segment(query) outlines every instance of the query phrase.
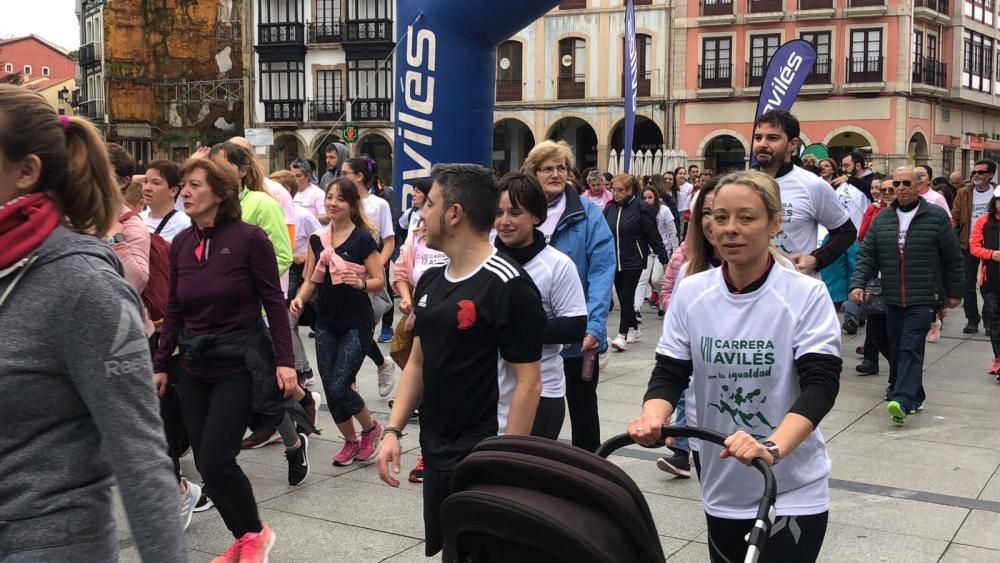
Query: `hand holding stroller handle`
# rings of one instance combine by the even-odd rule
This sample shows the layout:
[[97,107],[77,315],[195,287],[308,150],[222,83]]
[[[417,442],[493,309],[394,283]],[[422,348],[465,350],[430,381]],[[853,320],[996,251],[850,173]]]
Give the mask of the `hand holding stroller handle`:
[[[775,518],[773,507],[776,499],[776,482],[770,466],[761,458],[754,458],[750,465],[759,471],[763,475],[764,481],[764,488],[762,498],[758,509],[757,522],[750,535],[746,562],[756,561],[768,537]],[[709,429],[694,427],[664,425],[661,429],[661,437],[683,437],[694,438],[714,443],[723,447],[728,436]],[[606,458],[617,450],[635,443],[629,434],[625,433],[614,436],[600,446],[596,452],[598,456]],[[663,445],[662,439],[655,445],[650,447],[658,447]]]

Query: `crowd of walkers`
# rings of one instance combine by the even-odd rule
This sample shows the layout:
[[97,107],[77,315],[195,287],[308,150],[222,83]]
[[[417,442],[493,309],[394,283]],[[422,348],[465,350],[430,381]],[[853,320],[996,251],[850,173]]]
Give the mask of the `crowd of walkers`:
[[[602,437],[597,397],[602,361],[642,339],[641,323],[661,323],[654,364],[640,414],[627,427],[634,440],[652,446],[666,421],[711,427],[730,436],[724,446],[672,439],[656,466],[683,479],[694,469],[701,481],[712,561],[741,560],[754,516],[751,477],[730,462],[763,458],[778,475],[777,530],[768,543],[768,560],[815,561],[821,549],[828,519],[830,462],[818,424],[833,406],[840,386],[842,334],[866,330],[859,375],[878,374],[880,354],[888,364],[887,412],[897,424],[925,408],[922,374],[925,343],[936,341],[947,312],[965,301],[966,334],[987,327],[995,352],[989,371],[1000,379],[1000,193],[992,183],[996,163],[977,161],[968,186],[959,174],[937,183],[928,165],[875,173],[860,152],[799,165],[799,121],[786,111],[768,111],[753,125],[754,170],[716,174],[695,165],[648,177],[576,169],[567,143],[544,140],[529,151],[521,171],[500,176],[476,164],[437,164],[428,179],[416,181],[406,210],[371,160],[336,142],[325,148],[326,173],[317,179],[315,163],[301,159],[267,177],[246,140],[240,137],[197,151],[187,162],[152,161],[140,174],[132,157],[81,119],[57,115],[38,94],[0,84],[0,332],[4,372],[0,416],[12,430],[0,439],[0,500],[6,561],[115,560],[117,549],[110,486],[117,483],[139,552],[146,561],[184,561],[184,533],[193,512],[216,508],[234,542],[215,562],[265,562],[278,534],[260,516],[251,483],[237,461],[242,450],[282,443],[291,486],[304,483],[310,473],[309,438],[320,432],[319,405],[325,400],[343,446],[329,462],[340,467],[373,459],[382,481],[397,487],[404,427],[419,418],[421,455],[408,479],[422,484],[427,556],[444,549],[439,513],[457,466],[484,437],[503,434],[559,439],[568,411],[573,445],[594,452]],[[357,387],[366,357],[376,366],[378,395],[391,399],[389,419],[379,422]],[[201,480],[187,480],[179,462],[190,449]],[[315,338],[315,367],[304,352],[303,336]],[[618,308],[617,333],[606,331],[609,313]],[[23,401],[24,392],[47,394],[49,402]]]

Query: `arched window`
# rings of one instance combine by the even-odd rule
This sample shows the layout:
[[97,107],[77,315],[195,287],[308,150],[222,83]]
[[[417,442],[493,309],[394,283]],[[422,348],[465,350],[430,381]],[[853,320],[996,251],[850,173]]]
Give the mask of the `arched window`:
[[26,75],[30,76],[32,73],[32,67],[29,65],[25,65],[23,69],[23,73]]
[[[651,95],[651,85],[653,70],[649,65],[654,59],[652,53],[652,37],[646,34],[637,33],[636,38],[637,60],[637,74],[638,78],[637,89],[637,97],[647,97]],[[625,74],[628,64],[627,44],[623,37],[623,53],[622,94],[624,96],[624,84]]]
[[557,98],[562,99],[581,99],[585,97],[586,87],[586,67],[587,63],[586,50],[586,43],[583,38],[570,38],[559,40],[559,56],[558,89]]
[[45,76],[50,76],[50,68],[46,66],[43,66],[42,69],[42,75]]
[[497,70],[496,101],[522,101],[522,44],[517,41],[506,41],[499,46],[497,52]]
[[12,73],[14,70],[13,64],[7,62],[4,66],[4,72],[8,73]]

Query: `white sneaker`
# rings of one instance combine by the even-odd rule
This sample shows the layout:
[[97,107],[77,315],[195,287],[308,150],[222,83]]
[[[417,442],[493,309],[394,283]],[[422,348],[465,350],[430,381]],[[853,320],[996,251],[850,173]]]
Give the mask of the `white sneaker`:
[[629,343],[633,343],[638,342],[641,338],[642,334],[640,328],[635,328],[633,329],[629,329],[626,341]]
[[182,482],[187,486],[185,492],[181,493],[180,506],[180,516],[183,529],[187,529],[191,521],[195,507],[201,496],[202,490],[200,486],[191,482],[186,479],[182,478]]
[[625,351],[627,348],[627,341],[626,336],[622,334],[618,334],[611,342],[611,347],[619,351]]
[[396,383],[395,372],[395,365],[386,360],[385,364],[377,369],[378,375],[378,385],[379,395],[382,397],[386,397],[392,394]]

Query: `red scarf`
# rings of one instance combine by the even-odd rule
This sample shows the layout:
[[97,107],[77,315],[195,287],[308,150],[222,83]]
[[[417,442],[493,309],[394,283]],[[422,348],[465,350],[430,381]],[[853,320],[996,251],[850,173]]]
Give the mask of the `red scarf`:
[[22,259],[44,241],[59,224],[60,214],[54,201],[47,194],[39,192],[17,198],[0,207],[0,269],[7,268]]

